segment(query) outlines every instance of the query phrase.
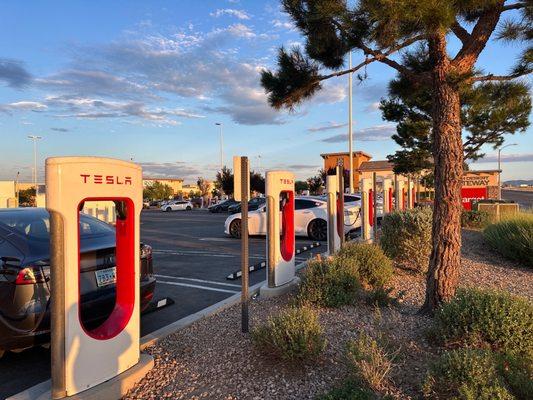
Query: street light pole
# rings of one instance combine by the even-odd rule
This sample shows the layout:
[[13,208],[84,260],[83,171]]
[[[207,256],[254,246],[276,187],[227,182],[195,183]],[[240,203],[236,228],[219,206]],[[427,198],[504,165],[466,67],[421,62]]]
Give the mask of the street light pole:
[[34,162],[34,178],[35,196],[35,200],[37,203],[37,197],[39,193],[38,189],[37,180],[37,140],[39,140],[43,138],[41,136],[33,135],[28,135],[28,138],[32,140],[33,142]]
[[509,144],[498,149],[498,200],[501,200],[501,152],[504,148],[518,145],[515,143],[511,143],[513,144]]
[[[354,192],[353,177],[353,171],[354,167],[353,162],[353,131],[352,124],[353,126],[352,119],[352,73],[349,73],[348,76],[349,84],[348,82],[349,88],[349,120],[348,124],[349,126],[348,133],[349,139],[348,137],[349,143],[349,191],[351,195]],[[350,51],[349,56],[349,69],[353,68],[352,67],[352,56]],[[340,189],[344,191],[343,187]]]
[[224,165],[223,156],[223,140],[222,123],[217,122],[215,125],[219,126],[220,144],[220,170],[222,171]]

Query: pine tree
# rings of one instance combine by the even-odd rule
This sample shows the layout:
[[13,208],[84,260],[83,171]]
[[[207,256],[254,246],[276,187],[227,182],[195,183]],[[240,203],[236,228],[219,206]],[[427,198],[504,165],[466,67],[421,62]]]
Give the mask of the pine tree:
[[[460,222],[461,206],[460,191],[464,158],[461,131],[461,85],[481,82],[508,81],[531,72],[533,63],[533,1],[479,0],[360,0],[354,3],[343,0],[282,0],[283,7],[305,38],[305,53],[297,48],[279,50],[277,71],[262,71],[261,82],[273,107],[292,109],[321,89],[321,83],[326,80],[354,72],[373,62],[379,62],[393,68],[415,88],[427,87],[431,96],[432,151],[434,168],[435,190],[434,216],[432,229],[433,245],[427,281],[426,298],[422,311],[432,313],[443,301],[447,301],[455,294],[460,264],[461,232]],[[491,35],[498,30],[495,39],[519,42],[524,50],[509,75],[483,74],[475,68],[476,62],[488,43]],[[395,56],[398,52],[422,44],[428,47],[428,69],[421,71],[414,69]],[[343,69],[346,54],[351,51],[362,52],[362,61],[350,69]],[[456,35],[462,46],[456,54],[448,54],[448,34]],[[497,29],[498,25],[507,13],[511,16]]]
[[[483,82],[479,84],[468,82],[460,85],[461,121],[463,133],[464,160],[478,160],[484,156],[481,150],[483,145],[491,145],[496,149],[502,145],[506,135],[525,131],[529,125],[529,115],[531,111],[531,99],[528,86],[523,82]],[[409,80],[399,75],[389,83],[388,98],[382,100],[380,104],[383,119],[397,124],[396,133],[391,138],[402,148],[387,158],[393,163],[395,173],[418,175],[421,171],[433,168],[431,153],[433,144],[431,132],[432,122],[432,103],[430,88],[426,87],[413,88]],[[406,53],[402,58],[404,64],[421,71],[427,71],[429,64],[427,46],[421,46],[414,51]]]

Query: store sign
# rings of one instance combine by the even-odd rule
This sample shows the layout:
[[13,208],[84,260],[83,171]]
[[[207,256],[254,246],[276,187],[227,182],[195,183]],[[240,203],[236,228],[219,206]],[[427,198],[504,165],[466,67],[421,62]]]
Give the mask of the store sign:
[[477,188],[469,187],[463,187],[461,190],[462,204],[464,209],[471,210],[472,205],[472,201],[475,201],[483,199],[487,199],[487,187]]
[[484,186],[488,186],[489,184],[489,176],[479,176],[473,175],[475,176],[463,176],[462,182],[462,186],[465,187]]

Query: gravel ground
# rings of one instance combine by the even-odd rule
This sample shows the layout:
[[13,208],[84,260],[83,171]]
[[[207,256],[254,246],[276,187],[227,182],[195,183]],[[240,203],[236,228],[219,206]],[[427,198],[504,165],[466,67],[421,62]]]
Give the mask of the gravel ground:
[[[240,333],[240,306],[235,306],[224,310],[168,337],[158,344],[146,350],[155,357],[155,368],[125,398],[130,399],[280,399],[313,399],[339,383],[348,376],[349,371],[343,360],[346,342],[364,331],[375,337],[379,335],[386,337],[393,348],[400,350],[389,382],[383,391],[398,399],[420,398],[420,387],[429,363],[437,356],[439,349],[433,347],[424,339],[431,320],[415,313],[424,299],[424,278],[398,270],[392,284],[396,292],[403,291],[401,304],[393,308],[377,309],[362,302],[352,307],[320,310],[320,317],[329,344],[320,359],[311,364],[286,365],[260,353],[253,347],[250,336]],[[466,286],[486,287],[504,289],[533,299],[532,272],[503,259],[484,244],[480,232],[464,231],[461,283]],[[252,326],[257,326],[286,305],[289,297],[285,296],[277,299],[252,301],[250,311]]]

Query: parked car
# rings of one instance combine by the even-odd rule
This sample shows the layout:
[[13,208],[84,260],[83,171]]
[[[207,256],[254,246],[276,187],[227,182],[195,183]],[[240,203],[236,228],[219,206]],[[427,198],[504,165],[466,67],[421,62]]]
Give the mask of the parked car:
[[229,207],[233,205],[238,204],[238,202],[233,199],[227,199],[216,204],[209,206],[208,209],[210,212],[215,213],[227,212]]
[[[47,345],[50,340],[50,280],[49,215],[46,209],[40,208],[0,209],[0,356],[10,349],[16,351],[39,345]],[[115,305],[115,284],[113,279],[99,281],[98,276],[113,274],[115,266],[115,231],[114,227],[88,215],[80,213],[80,265],[81,317],[84,327],[92,329],[100,325],[111,313]],[[140,302],[141,310],[145,310],[153,297],[156,281],[153,272],[151,247],[141,243],[140,262]]]
[[[327,201],[314,197],[299,197],[295,199],[295,235],[307,237],[312,240],[323,241],[327,239]],[[267,228],[266,207],[266,203],[254,211],[249,213],[248,231],[250,235],[266,235]],[[359,216],[359,206],[345,206],[344,211],[344,228],[345,234],[359,227],[361,223]],[[241,214],[237,213],[228,217],[225,222],[224,230],[226,234],[236,238],[240,237],[241,227]]]
[[161,206],[160,209],[166,212],[182,210],[188,210],[186,211],[192,210],[194,206],[193,205],[190,201],[184,200],[174,200],[169,202],[168,202]]
[[[250,211],[254,211],[258,209],[261,205],[265,204],[267,198],[263,197],[256,197],[249,200],[248,205],[248,210]],[[240,212],[241,212],[241,203],[239,202],[229,207],[228,206],[228,211],[230,214],[234,214]]]

